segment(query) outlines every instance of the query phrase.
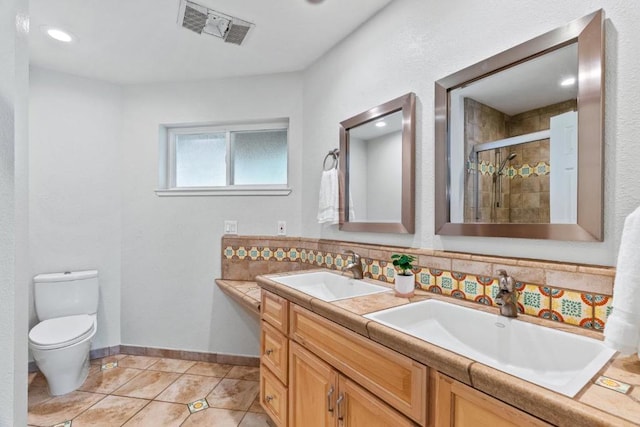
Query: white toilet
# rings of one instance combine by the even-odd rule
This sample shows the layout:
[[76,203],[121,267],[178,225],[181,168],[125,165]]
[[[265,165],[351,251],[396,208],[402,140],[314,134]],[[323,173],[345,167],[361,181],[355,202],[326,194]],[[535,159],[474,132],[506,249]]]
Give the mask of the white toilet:
[[71,272],[37,275],[34,279],[34,294],[36,313],[40,322],[29,333],[29,346],[38,367],[47,380],[51,395],[62,395],[75,390],[82,385],[87,376],[89,368],[89,353],[91,341],[97,330],[96,316],[98,305],[98,273],[95,269],[87,271]]

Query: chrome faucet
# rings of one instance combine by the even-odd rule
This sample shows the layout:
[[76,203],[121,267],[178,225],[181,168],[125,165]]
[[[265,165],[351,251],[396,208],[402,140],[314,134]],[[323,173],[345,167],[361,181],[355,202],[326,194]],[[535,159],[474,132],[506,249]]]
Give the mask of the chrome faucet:
[[498,294],[495,299],[496,304],[500,305],[500,315],[513,318],[517,317],[518,312],[517,307],[517,303],[518,293],[515,286],[515,282],[513,278],[507,274],[506,270],[499,270],[498,283],[500,288]]
[[348,250],[343,254],[348,255],[352,255],[353,261],[345,266],[342,270],[343,272],[350,271],[352,272],[355,279],[363,279],[363,272],[362,267],[361,256],[352,250]]

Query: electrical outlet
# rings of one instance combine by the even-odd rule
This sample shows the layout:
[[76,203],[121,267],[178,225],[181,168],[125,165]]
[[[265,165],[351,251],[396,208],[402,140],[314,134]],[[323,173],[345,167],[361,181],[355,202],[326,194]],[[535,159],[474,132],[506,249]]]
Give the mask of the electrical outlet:
[[286,235],[286,221],[278,221],[277,226],[277,235]]
[[237,220],[225,220],[224,223],[224,233],[227,234],[238,234],[238,224]]

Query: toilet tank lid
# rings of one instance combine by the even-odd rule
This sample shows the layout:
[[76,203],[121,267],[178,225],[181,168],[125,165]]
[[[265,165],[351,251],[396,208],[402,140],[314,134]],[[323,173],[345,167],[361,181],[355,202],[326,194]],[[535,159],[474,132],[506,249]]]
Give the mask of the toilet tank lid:
[[95,270],[85,270],[87,271],[67,272],[59,273],[39,274],[34,277],[34,283],[51,282],[70,281],[88,279],[97,277],[99,271]]

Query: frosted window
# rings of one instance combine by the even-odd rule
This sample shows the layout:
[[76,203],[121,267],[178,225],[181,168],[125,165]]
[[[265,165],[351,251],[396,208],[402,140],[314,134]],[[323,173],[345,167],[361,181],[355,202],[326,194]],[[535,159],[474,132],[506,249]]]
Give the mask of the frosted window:
[[244,131],[231,133],[231,140],[234,163],[233,168],[233,184],[238,185],[275,184],[287,184],[287,130],[280,129],[278,130]]
[[226,186],[226,133],[194,134],[178,134],[175,141],[176,177],[176,187]]

